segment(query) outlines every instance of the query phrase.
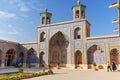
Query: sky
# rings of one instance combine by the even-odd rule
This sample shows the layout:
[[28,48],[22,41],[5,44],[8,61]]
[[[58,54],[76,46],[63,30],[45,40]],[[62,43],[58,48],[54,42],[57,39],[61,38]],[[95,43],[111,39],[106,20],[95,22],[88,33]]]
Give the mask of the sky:
[[[40,24],[40,13],[44,11],[45,8],[48,8],[48,12],[51,12],[52,14],[52,23],[56,23],[60,22],[69,21],[73,19],[72,12],[72,6],[78,5],[77,4],[77,0],[0,0],[0,39],[2,40],[6,40],[20,42],[27,42],[37,41],[37,28]],[[93,36],[98,36],[107,35],[118,34],[118,33],[113,31],[116,27],[117,29],[118,24],[112,24],[112,20],[117,19],[118,15],[117,14],[117,8],[111,9],[109,9],[109,5],[115,2],[117,2],[117,0],[80,0],[82,5],[83,4],[86,5],[86,18],[90,23],[91,24],[90,29],[90,35]]]

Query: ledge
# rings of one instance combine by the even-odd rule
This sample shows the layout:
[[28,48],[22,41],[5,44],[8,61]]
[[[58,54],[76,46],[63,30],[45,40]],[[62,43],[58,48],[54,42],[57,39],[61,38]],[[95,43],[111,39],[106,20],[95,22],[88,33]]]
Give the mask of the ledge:
[[0,40],[0,42],[2,42],[14,44],[19,44],[19,42],[15,42],[6,40]]
[[20,42],[20,44],[39,44],[36,42]]
[[65,24],[78,22],[86,21],[90,24],[86,19],[83,19],[79,20],[74,20],[63,22],[55,23],[51,24],[43,25],[38,26],[37,28],[47,27],[51,26],[55,26]]
[[107,35],[105,36],[98,36],[88,37],[85,39],[90,40],[99,39],[112,38],[119,37],[119,35]]

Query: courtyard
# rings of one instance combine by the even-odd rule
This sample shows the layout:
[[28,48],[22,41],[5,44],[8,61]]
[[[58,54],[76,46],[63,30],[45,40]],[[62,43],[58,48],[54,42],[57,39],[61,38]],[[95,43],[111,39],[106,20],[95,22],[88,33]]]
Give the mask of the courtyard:
[[54,73],[53,75],[47,75],[33,78],[27,79],[23,79],[26,80],[120,80],[120,72],[113,72],[101,71],[87,70],[73,69],[53,69]]

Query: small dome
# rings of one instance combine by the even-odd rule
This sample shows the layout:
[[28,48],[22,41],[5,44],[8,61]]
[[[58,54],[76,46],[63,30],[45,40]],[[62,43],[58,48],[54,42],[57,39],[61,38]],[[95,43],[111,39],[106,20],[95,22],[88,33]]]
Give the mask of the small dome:
[[80,0],[78,0],[77,3],[77,5],[80,5]]

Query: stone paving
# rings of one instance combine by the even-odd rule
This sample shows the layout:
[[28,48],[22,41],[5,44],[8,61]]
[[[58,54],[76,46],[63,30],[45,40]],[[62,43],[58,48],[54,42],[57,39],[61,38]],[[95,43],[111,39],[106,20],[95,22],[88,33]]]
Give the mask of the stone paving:
[[[66,69],[65,68],[61,69],[57,70],[59,69],[53,69],[54,73],[53,75],[48,75],[37,77],[32,78],[28,79],[23,79],[26,80],[120,80],[120,72],[113,72],[101,71],[87,70],[72,69]],[[18,69],[16,68],[3,68],[5,69],[1,68],[0,69],[0,73],[8,72],[12,71],[10,72],[18,71]],[[40,69],[38,68],[24,68],[24,72],[36,71],[40,71]]]
[[78,70],[68,69],[64,69],[56,70],[58,69],[53,69],[53,70],[55,74],[51,75],[47,75],[33,78],[27,79],[23,79],[26,80],[120,80],[120,72],[113,72],[101,71],[87,70]]

